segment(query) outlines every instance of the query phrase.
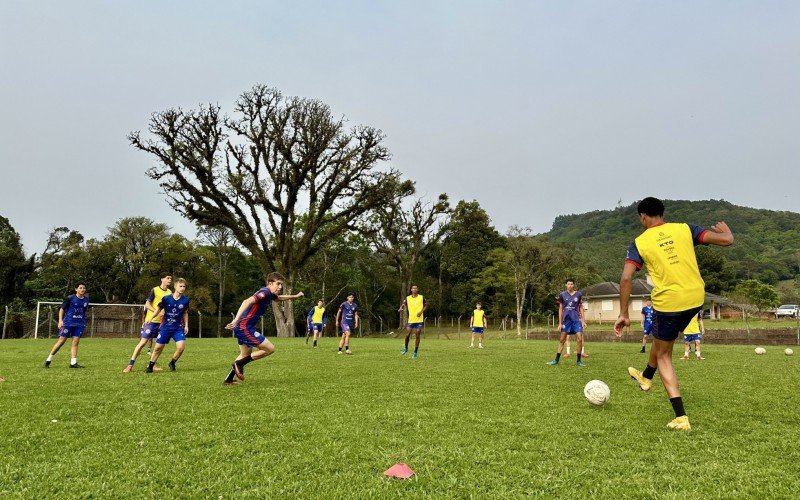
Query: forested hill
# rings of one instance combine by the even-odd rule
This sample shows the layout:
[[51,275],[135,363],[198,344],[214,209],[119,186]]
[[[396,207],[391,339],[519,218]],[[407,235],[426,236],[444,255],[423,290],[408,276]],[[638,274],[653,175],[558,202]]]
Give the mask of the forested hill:
[[[754,278],[773,285],[779,281],[800,277],[800,212],[776,211],[738,206],[722,200],[693,201],[675,200],[665,200],[665,219],[669,222],[688,222],[707,227],[720,220],[727,222],[735,236],[734,246],[727,248],[715,248],[710,250],[711,258],[725,259],[725,264],[738,280]],[[550,232],[546,233],[554,242],[567,242],[575,245],[581,258],[592,266],[606,279],[613,281],[619,278],[627,246],[642,230],[636,211],[636,204],[611,210],[599,211],[557,217]]]

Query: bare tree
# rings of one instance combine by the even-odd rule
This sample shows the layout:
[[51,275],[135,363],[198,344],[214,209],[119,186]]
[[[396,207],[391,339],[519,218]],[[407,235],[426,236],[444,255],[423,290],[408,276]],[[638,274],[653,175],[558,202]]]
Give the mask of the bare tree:
[[229,228],[223,227],[217,227],[199,226],[198,233],[202,240],[212,247],[217,258],[217,271],[218,293],[217,316],[217,337],[221,336],[223,329],[222,312],[222,308],[226,282],[228,265],[229,259],[235,247],[234,242],[233,233]]
[[[345,127],[344,119],[333,117],[330,108],[320,101],[300,98],[286,98],[277,90],[257,84],[236,101],[233,118],[222,118],[219,106],[210,105],[194,110],[171,109],[151,115],[148,139],[137,131],[127,136],[133,146],[152,155],[157,163],[146,173],[164,189],[172,208],[201,225],[229,228],[239,243],[255,257],[263,274],[279,270],[287,279],[286,293],[290,292],[295,272],[333,237],[351,227],[353,221],[387,202],[394,192],[411,189],[411,183],[401,181],[396,170],[380,171],[379,165],[390,158],[381,130],[366,126]],[[292,301],[273,305],[279,335],[294,335]]]

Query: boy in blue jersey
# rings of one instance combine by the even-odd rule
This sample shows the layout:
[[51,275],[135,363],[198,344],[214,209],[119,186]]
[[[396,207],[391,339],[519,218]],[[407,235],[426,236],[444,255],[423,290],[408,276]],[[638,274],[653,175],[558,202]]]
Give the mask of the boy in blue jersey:
[[[123,371],[125,373],[130,373],[141,351],[145,345],[152,345],[154,339],[157,337],[161,323],[162,316],[156,314],[157,307],[165,296],[172,294],[170,287],[172,283],[172,273],[164,271],[160,275],[160,285],[152,288],[144,304],[145,312],[145,317],[140,332],[140,339],[133,352],[128,364]],[[160,371],[161,369],[156,366],[153,371]],[[150,354],[149,348],[147,353]]]
[[642,308],[641,313],[641,324],[643,332],[642,345],[640,353],[645,353],[646,349],[647,337],[651,334],[653,318],[655,312],[652,306],[652,301],[648,298],[645,303],[645,307]]
[[553,360],[547,363],[550,365],[558,365],[564,346],[570,335],[576,335],[577,339],[577,366],[582,367],[586,365],[581,359],[583,352],[583,331],[586,326],[582,304],[582,292],[574,290],[574,280],[569,278],[566,282],[566,291],[561,292],[557,299],[559,306],[559,329],[560,333],[556,356]]
[[421,333],[424,327],[424,313],[427,308],[427,303],[422,295],[418,291],[418,286],[414,285],[410,288],[411,294],[405,298],[400,307],[399,312],[408,311],[408,317],[406,327],[406,334],[404,342],[404,346],[401,350],[401,354],[404,355],[408,352],[408,347],[411,334],[415,333],[415,347],[412,355],[412,359],[417,359],[421,336]]
[[313,306],[309,311],[307,317],[307,328],[306,343],[308,343],[308,333],[313,333],[313,348],[317,348],[317,340],[319,335],[320,339],[325,326],[326,326],[327,318],[323,300],[319,299],[316,306]]
[[342,334],[339,343],[338,350],[338,354],[342,354],[343,347],[346,354],[352,354],[349,345],[349,339],[353,331],[357,330],[359,323],[359,318],[357,310],[358,306],[354,301],[354,293],[350,292],[347,296],[347,300],[341,304],[337,312],[335,322],[341,329]]
[[187,283],[184,279],[180,278],[175,281],[175,290],[173,294],[164,296],[158,306],[155,313],[156,318],[162,311],[164,312],[155,342],[156,346],[151,356],[149,364],[145,371],[151,374],[154,370],[154,366],[164,347],[172,338],[176,344],[176,349],[169,364],[170,371],[176,371],[176,363],[183,354],[185,346],[185,339],[189,332],[188,317],[190,299],[184,295]]
[[654,283],[651,296],[654,310],[652,333],[653,340],[646,368],[641,372],[632,367],[627,368],[629,375],[636,380],[643,391],[649,390],[657,369],[664,385],[676,417],[666,425],[670,429],[684,431],[692,430],[679,391],[678,380],[672,364],[673,345],[679,334],[702,307],[705,297],[704,284],[698,268],[694,247],[700,244],[711,244],[721,246],[732,245],[734,237],[726,223],[720,221],[707,230],[699,226],[682,223],[666,223],[664,219],[664,205],[659,199],[649,197],[642,200],[637,207],[640,223],[646,229],[628,248],[626,259],[620,280],[620,314],[614,325],[615,334],[620,337],[622,328],[630,325],[629,305],[633,276],[642,266],[646,266]]
[[75,294],[68,296],[63,302],[59,309],[59,316],[58,323],[59,337],[45,361],[43,367],[48,369],[53,357],[60,349],[69,337],[72,339],[71,346],[71,355],[70,368],[84,368],[83,365],[78,364],[77,359],[78,346],[86,325],[86,321],[87,309],[89,305],[89,299],[86,295],[86,285],[80,281],[75,288]]
[[237,385],[235,378],[244,381],[244,368],[249,363],[266,357],[274,353],[275,349],[272,343],[256,330],[256,325],[272,301],[279,301],[294,300],[304,296],[303,291],[293,295],[277,295],[283,286],[284,278],[281,274],[274,272],[267,275],[267,285],[248,298],[243,301],[233,320],[225,328],[232,330],[239,345],[240,351],[239,355],[235,358],[230,371],[224,382],[225,385]]

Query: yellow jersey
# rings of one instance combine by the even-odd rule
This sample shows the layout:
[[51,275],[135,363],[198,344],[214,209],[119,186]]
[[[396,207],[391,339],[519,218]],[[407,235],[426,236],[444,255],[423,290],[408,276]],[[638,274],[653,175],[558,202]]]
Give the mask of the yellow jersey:
[[424,300],[423,295],[419,294],[415,297],[411,295],[406,297],[406,302],[408,310],[408,323],[420,323],[424,322],[424,317],[423,313],[424,305]]
[[651,295],[654,309],[660,312],[679,312],[701,306],[705,300],[704,282],[700,274],[694,249],[695,244],[702,243],[704,230],[698,226],[681,223],[664,223],[645,230],[629,248],[626,260],[641,268],[642,263],[646,266],[654,285]]
[[484,327],[484,319],[485,311],[481,309],[475,309],[473,312],[473,319],[471,327]]
[[683,334],[687,335],[696,334],[700,334],[701,332],[698,320],[698,316],[696,315],[692,317],[689,323],[684,330]]
[[323,322],[323,317],[325,314],[325,307],[321,307],[315,306],[314,307],[312,318],[312,323],[315,324],[322,324]]
[[[151,291],[147,299],[153,308],[156,310],[164,297],[173,293],[170,289],[163,290],[160,286],[156,286]],[[164,310],[156,317],[154,317],[154,312],[146,309],[145,322],[148,323],[160,323]]]

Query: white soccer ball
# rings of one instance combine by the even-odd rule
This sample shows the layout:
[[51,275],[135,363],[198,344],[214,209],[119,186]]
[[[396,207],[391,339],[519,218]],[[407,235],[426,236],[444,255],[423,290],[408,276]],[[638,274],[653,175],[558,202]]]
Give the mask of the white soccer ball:
[[755,348],[755,353],[759,355],[762,355],[766,353],[766,350],[762,347],[759,347]]
[[594,405],[603,405],[610,399],[610,389],[607,384],[599,380],[591,380],[584,386],[584,395],[588,402]]
[[790,348],[786,348],[784,352],[787,356],[790,356],[794,354],[793,350]]

